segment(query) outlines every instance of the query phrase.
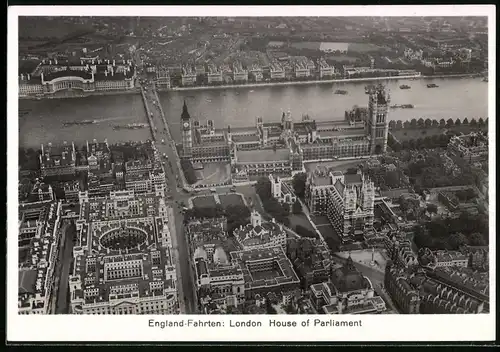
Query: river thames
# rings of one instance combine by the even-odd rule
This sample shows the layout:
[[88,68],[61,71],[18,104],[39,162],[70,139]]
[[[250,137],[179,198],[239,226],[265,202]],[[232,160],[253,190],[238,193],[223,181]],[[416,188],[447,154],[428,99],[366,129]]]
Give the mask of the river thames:
[[[256,117],[262,116],[265,121],[279,121],[282,111],[290,110],[295,121],[300,121],[302,115],[307,114],[313,119],[320,121],[329,120],[343,120],[345,110],[351,109],[354,105],[367,106],[368,98],[364,90],[368,82],[348,82],[310,85],[250,87],[226,89],[160,92],[160,99],[166,118],[170,122],[172,135],[179,142],[180,117],[183,101],[186,101],[191,116],[201,122],[212,119],[217,127],[224,127],[229,124],[234,127],[254,126]],[[147,123],[144,107],[141,95],[108,95],[79,98],[37,100],[18,100],[21,113],[19,118],[20,146],[27,147],[39,147],[41,143],[69,141],[81,144],[86,140],[107,138],[110,143],[133,140],[147,140],[150,135],[149,129],[129,130],[114,130],[112,125],[123,125],[131,123]],[[391,104],[412,104],[416,107],[412,109],[391,109],[390,119],[403,121],[417,118],[447,119],[488,117],[488,84],[479,78],[454,78],[436,79],[394,80],[384,82],[391,94]],[[97,124],[63,127],[63,122],[97,120]],[[346,90],[349,94],[343,95],[333,94],[338,89]],[[411,85],[411,89],[402,90],[398,87],[403,84]],[[438,88],[426,88],[428,83],[438,84]]]

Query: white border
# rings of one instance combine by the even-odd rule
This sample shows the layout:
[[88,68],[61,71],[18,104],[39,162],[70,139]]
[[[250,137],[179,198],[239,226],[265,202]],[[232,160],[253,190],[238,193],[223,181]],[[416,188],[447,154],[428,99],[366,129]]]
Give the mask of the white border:
[[[496,206],[495,202],[496,188],[495,110],[496,30],[495,5],[442,5],[410,6],[186,6],[57,6],[8,7],[8,138],[7,155],[8,167],[8,232],[7,341],[153,341],[157,342],[174,341],[400,341],[490,341],[495,339],[496,249],[495,222]],[[320,316],[322,320],[329,319],[362,320],[363,326],[359,328],[270,328],[266,326],[269,319],[304,321],[314,316],[199,316],[200,319],[209,319],[225,322],[226,328],[171,328],[161,329],[148,327],[149,318],[184,320],[198,316],[60,316],[22,316],[17,314],[18,264],[17,242],[18,232],[17,224],[18,116],[18,88],[17,83],[18,61],[18,16],[138,16],[338,16],[487,16],[489,32],[489,110],[490,151],[489,155],[490,209],[490,305],[492,313],[481,315],[434,315]],[[245,320],[264,321],[264,328],[227,328],[230,320]]]

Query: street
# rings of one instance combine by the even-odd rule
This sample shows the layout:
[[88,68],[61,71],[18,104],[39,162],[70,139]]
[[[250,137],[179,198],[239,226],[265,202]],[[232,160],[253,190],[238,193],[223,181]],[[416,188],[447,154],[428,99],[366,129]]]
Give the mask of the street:
[[[156,95],[154,91],[154,85],[146,85],[142,87],[148,108],[149,108],[148,114],[152,114],[152,119],[154,124],[157,129],[157,138],[156,145],[163,161],[165,161],[164,168],[168,190],[167,191],[174,201],[183,202],[187,202],[189,195],[179,190],[178,185],[183,176],[181,171],[177,165],[177,155],[175,149],[175,142],[170,138],[170,134],[167,131],[168,127],[157,105],[161,103],[156,100]],[[189,262],[189,256],[187,244],[184,233],[183,216],[178,206],[173,202],[169,202],[172,208],[169,219],[172,239],[172,243],[178,278],[179,302],[180,309],[182,314],[196,313],[197,305],[193,279],[192,269]],[[163,156],[164,154],[168,157],[168,162]],[[166,143],[161,143],[162,138]],[[147,79],[144,75],[142,79]]]
[[70,313],[68,304],[69,302],[68,298],[69,284],[69,275],[71,274],[72,256],[74,237],[75,231],[69,223],[63,223],[61,230],[61,238],[60,249],[58,259],[58,264],[56,270],[56,282],[54,296],[56,297],[55,302],[55,314],[66,314]]

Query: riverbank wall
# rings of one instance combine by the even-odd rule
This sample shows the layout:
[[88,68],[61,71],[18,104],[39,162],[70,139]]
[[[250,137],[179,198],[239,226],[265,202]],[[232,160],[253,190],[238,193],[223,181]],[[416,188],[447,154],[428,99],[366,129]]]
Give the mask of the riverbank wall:
[[68,99],[83,98],[93,96],[105,96],[110,95],[108,96],[119,95],[137,95],[141,93],[141,88],[135,88],[128,90],[110,91],[94,92],[81,94],[67,95],[45,96],[40,97],[34,96],[19,96],[18,98],[21,100],[36,100],[57,99]]
[[[268,87],[277,86],[310,85],[338,83],[367,82],[387,81],[392,80],[417,79],[466,78],[481,77],[484,75],[477,73],[472,74],[461,74],[439,75],[426,76],[424,75],[395,76],[387,77],[375,77],[340,79],[320,80],[302,81],[271,82],[257,83],[253,83],[233,85],[207,86],[178,87],[168,88],[163,88],[155,87],[158,92],[178,91],[211,90],[223,89],[240,88]],[[62,99],[81,98],[92,96],[119,95],[140,94],[141,90],[140,87],[128,90],[93,92],[81,94],[70,95],[42,96],[44,97],[30,96],[19,96],[19,99],[26,100]]]
[[419,74],[417,75],[383,77],[371,77],[361,78],[339,79],[321,80],[301,81],[272,82],[258,83],[253,83],[233,85],[207,86],[178,87],[158,89],[158,91],[183,91],[206,90],[228,89],[235,88],[244,88],[263,87],[282,86],[305,85],[313,85],[337,83],[369,82],[370,82],[411,79],[423,79],[446,78],[461,78],[480,77],[482,74],[467,74],[426,76]]

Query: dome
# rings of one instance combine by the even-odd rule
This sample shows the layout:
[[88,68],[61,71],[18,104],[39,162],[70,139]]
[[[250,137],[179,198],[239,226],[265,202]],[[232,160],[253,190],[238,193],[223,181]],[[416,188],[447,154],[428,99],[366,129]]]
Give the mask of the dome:
[[220,247],[216,247],[214,253],[213,257],[213,261],[216,263],[222,264],[226,264],[228,263],[228,259],[227,255],[225,251],[222,247],[218,246]]
[[198,246],[200,247],[197,247],[194,253],[194,259],[203,258],[201,259],[207,260],[207,254],[205,250],[202,246]]

